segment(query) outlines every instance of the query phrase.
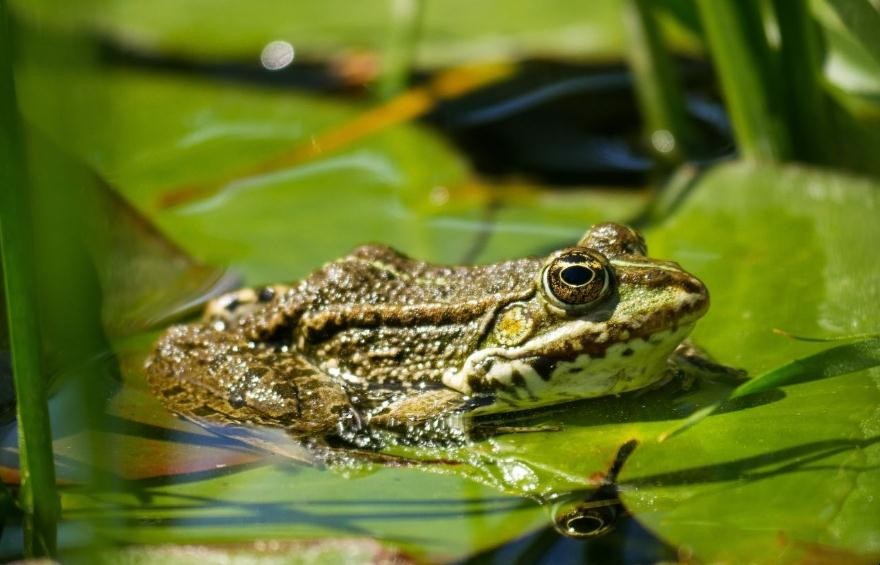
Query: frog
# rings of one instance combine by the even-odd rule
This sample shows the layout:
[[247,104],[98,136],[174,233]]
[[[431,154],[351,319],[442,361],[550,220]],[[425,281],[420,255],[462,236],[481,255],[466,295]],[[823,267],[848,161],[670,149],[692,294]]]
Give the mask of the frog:
[[548,254],[477,265],[445,265],[414,259],[385,245],[362,245],[297,281],[236,290],[209,301],[200,320],[172,326],[160,336],[144,366],[148,384],[169,410],[187,419],[232,425],[278,428],[294,439],[380,450],[385,443],[375,438],[429,428],[442,421],[468,422],[485,415],[502,415],[653,388],[668,380],[673,370],[670,361],[709,306],[707,286],[675,262],[649,257],[643,235],[627,225],[607,222],[593,225],[576,243]]

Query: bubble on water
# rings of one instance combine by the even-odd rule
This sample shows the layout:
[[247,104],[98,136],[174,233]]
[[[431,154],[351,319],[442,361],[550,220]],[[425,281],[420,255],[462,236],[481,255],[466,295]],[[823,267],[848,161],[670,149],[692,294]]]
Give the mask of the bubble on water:
[[670,153],[676,149],[676,140],[673,134],[668,130],[662,129],[653,132],[651,135],[651,144],[658,153],[665,155]]
[[286,67],[292,63],[295,57],[295,52],[293,47],[289,42],[281,40],[277,40],[266,44],[261,53],[260,60],[263,67],[268,70],[279,70]]
[[450,192],[447,187],[438,185],[431,190],[429,194],[429,198],[432,204],[436,206],[441,206],[445,204],[449,201],[450,197]]

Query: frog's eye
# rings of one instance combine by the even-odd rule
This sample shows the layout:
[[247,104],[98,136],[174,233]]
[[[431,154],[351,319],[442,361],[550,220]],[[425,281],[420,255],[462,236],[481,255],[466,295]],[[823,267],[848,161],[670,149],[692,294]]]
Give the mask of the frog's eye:
[[580,310],[593,304],[609,294],[613,285],[613,277],[605,257],[597,252],[585,248],[575,247],[560,251],[550,257],[542,272],[541,283],[543,292],[552,303],[566,310]]

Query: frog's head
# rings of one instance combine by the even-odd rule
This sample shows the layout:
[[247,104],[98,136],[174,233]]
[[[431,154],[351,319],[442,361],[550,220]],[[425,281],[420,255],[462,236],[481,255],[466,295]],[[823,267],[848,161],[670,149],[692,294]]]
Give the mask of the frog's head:
[[708,293],[702,282],[675,263],[647,257],[644,239],[633,229],[619,224],[603,223],[592,227],[575,246],[555,251],[544,260],[535,276],[535,292],[531,299],[504,305],[495,315],[479,348],[472,353],[459,371],[444,376],[444,384],[466,393],[492,390],[507,407],[518,408],[610,394],[646,387],[666,375],[668,357],[709,307]]

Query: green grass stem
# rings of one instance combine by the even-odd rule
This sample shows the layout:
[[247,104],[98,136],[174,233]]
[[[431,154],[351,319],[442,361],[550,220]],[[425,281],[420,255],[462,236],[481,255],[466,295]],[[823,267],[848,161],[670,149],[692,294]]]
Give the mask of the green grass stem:
[[798,160],[817,163],[828,163],[833,135],[829,128],[829,109],[823,86],[823,49],[817,25],[810,12],[808,3],[785,0],[772,0],[779,29],[781,45],[780,51],[781,85],[787,124],[792,144],[792,156]]
[[789,140],[784,118],[780,111],[779,89],[773,74],[773,58],[768,45],[756,0],[696,0],[697,5],[713,61],[716,67],[740,152],[746,159],[768,162],[786,160],[789,156]]
[[57,524],[59,513],[45,379],[40,366],[40,339],[35,297],[35,279],[33,271],[33,238],[27,177],[24,165],[24,152],[13,78],[10,27],[6,2],[0,0],[0,255],[2,255],[9,337],[16,394],[19,440],[20,475],[20,502],[24,515],[24,552],[26,556],[50,556],[55,554]]
[[383,57],[382,70],[378,86],[378,94],[381,99],[388,99],[399,93],[406,87],[414,61],[417,47],[420,38],[425,9],[426,0],[390,0],[392,18],[388,42]]
[[689,140],[689,125],[687,119],[684,94],[679,81],[674,62],[664,44],[658,22],[655,5],[649,0],[626,0],[624,4],[624,17],[628,40],[628,60],[633,73],[638,100],[645,124],[645,132],[649,145],[662,162],[675,166],[684,159]]

